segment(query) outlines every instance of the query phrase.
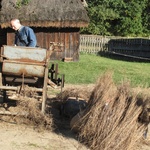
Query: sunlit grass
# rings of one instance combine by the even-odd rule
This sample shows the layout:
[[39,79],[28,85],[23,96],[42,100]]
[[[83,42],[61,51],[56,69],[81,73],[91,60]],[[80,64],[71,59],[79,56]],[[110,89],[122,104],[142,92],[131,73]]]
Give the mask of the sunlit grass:
[[119,60],[115,60],[99,56],[97,56],[93,54],[80,54],[80,60],[77,62],[68,62],[56,61],[59,65],[59,72],[63,74],[65,74],[65,81],[66,83],[75,84],[86,84],[95,83],[98,77],[108,71],[111,71],[113,74],[113,78],[116,83],[119,83],[123,81],[124,80],[128,80],[130,81],[132,86],[143,86],[150,87],[150,64],[148,63],[134,62],[123,61]]

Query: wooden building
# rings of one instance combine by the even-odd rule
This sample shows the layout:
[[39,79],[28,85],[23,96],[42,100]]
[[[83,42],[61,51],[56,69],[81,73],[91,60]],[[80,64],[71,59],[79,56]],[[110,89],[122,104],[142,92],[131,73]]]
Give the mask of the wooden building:
[[79,57],[79,50],[80,28],[83,27],[88,27],[89,19],[85,8],[82,3],[84,2],[80,0],[43,0],[45,1],[37,0],[25,0],[27,1],[21,0],[0,0],[0,46],[7,44],[8,45],[13,45],[14,41],[14,31],[10,27],[10,19],[15,18],[21,19],[20,20],[23,25],[29,26],[33,29],[36,34],[38,46],[48,49],[50,42],[56,42],[61,43],[64,45],[59,52],[54,52],[50,59],[61,60],[68,57],[73,59],[73,61],[78,61]]

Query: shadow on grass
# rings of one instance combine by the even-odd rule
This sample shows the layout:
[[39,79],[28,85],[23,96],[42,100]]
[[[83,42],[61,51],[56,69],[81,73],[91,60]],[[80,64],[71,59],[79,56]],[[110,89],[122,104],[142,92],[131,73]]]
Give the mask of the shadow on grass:
[[97,55],[108,58],[116,60],[119,60],[133,62],[144,62],[149,63],[150,61],[150,59],[148,58],[139,57],[123,54],[114,52],[106,51],[99,51]]

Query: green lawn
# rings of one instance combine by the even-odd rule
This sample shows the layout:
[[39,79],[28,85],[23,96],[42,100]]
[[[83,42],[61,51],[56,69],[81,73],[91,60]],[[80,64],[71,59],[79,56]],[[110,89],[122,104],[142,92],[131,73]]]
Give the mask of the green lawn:
[[93,54],[80,54],[80,60],[77,62],[68,62],[56,61],[59,65],[59,72],[65,74],[65,83],[76,84],[84,84],[95,83],[98,77],[108,71],[114,72],[113,73],[113,78],[115,82],[115,83],[119,83],[123,81],[124,80],[128,80],[132,83],[131,84],[133,87],[138,86],[150,87],[150,63],[133,62],[129,62],[125,61],[115,60],[99,56],[97,56]]

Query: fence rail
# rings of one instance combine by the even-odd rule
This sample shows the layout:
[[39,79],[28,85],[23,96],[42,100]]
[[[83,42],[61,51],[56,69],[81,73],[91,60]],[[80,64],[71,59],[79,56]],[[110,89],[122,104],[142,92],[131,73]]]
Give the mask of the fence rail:
[[101,36],[93,35],[80,35],[80,44],[79,48],[80,52],[89,53],[98,53],[100,51],[104,51],[108,50],[108,42],[110,39],[111,38]]

